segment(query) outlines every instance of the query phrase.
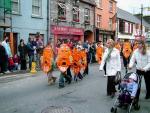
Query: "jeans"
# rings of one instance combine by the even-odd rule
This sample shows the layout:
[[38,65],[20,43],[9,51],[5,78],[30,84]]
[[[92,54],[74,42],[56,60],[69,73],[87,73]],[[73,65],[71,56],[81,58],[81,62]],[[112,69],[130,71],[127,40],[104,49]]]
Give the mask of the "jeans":
[[34,60],[34,55],[30,55],[29,58],[29,69],[31,70],[32,63]]

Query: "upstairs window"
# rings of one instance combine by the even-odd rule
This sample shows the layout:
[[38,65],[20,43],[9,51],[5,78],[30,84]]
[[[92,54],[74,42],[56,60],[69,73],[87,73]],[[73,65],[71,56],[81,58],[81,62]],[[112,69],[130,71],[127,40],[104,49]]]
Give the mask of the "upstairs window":
[[42,16],[42,0],[32,0],[32,15],[37,16]]
[[79,6],[73,6],[73,21],[78,22],[79,22]]
[[84,13],[85,13],[84,17],[85,21],[86,24],[90,24],[90,10],[87,8],[86,8]]
[[113,2],[111,0],[109,3],[109,12],[113,12]]
[[64,1],[59,1],[58,4],[58,18],[62,20],[66,20],[66,6]]
[[16,13],[19,14],[20,12],[20,0],[12,0],[12,13]]

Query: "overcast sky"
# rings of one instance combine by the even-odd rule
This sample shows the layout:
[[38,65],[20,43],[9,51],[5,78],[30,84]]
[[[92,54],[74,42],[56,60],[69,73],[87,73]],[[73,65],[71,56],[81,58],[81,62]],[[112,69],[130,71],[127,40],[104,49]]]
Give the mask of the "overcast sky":
[[[144,7],[148,7],[149,6],[150,8],[150,0],[115,0],[118,2],[117,5],[119,8],[126,10],[132,13],[139,13],[140,11],[141,4],[143,4]],[[145,10],[144,11],[145,14],[150,14],[150,10],[149,12]]]

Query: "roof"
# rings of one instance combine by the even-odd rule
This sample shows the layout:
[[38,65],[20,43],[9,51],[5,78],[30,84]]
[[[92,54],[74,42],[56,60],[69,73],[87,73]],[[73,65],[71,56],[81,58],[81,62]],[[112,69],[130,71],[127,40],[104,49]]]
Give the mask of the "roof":
[[80,1],[91,5],[96,6],[95,0],[80,0]]
[[[139,18],[128,12],[119,8],[117,8],[117,18],[119,18],[133,23],[140,24],[141,24],[141,20]],[[143,24],[145,27],[149,27],[150,29],[150,24],[148,24],[143,18]]]

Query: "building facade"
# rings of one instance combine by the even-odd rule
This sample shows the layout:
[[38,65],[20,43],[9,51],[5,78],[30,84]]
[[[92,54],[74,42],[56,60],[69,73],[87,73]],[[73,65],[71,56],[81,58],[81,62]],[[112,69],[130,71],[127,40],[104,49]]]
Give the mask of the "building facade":
[[117,18],[116,29],[117,27],[116,32],[116,37],[118,37],[120,39],[128,39],[132,40],[140,38],[142,35],[142,38],[145,38],[146,37],[146,33],[149,31],[150,27],[150,25],[146,22],[143,20],[142,33],[141,35],[141,20],[139,19],[135,16],[130,13],[119,8],[117,8]]
[[41,36],[42,37],[44,42],[46,43],[47,39],[47,17],[47,8],[48,10],[47,0],[11,0],[12,4],[11,26],[11,28],[6,30],[5,32],[8,37],[10,37],[11,41],[10,43],[12,44],[11,48],[14,53],[18,52],[17,51],[17,47],[20,39],[24,39],[26,44],[27,42],[29,37],[35,37],[37,34]]
[[96,33],[96,41],[103,40],[101,41],[106,42],[107,39],[110,38],[114,39],[115,37],[115,32],[116,26],[115,28],[116,22],[116,3],[118,3],[114,0],[95,0],[96,2],[95,17]]
[[50,34],[51,32],[51,38],[54,42],[54,46],[56,45],[58,41],[69,40],[73,41],[75,42],[88,40],[89,42],[94,41],[94,20],[95,4],[93,0],[51,0],[50,5],[50,17],[51,17],[50,21],[51,25],[51,29]]

